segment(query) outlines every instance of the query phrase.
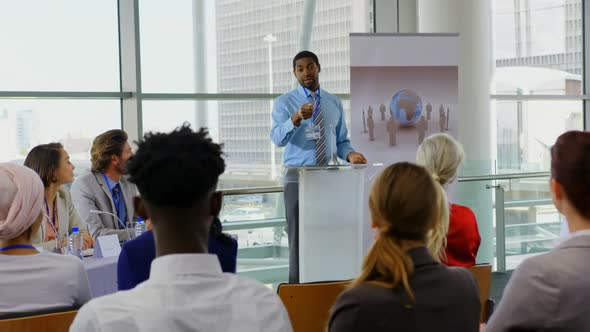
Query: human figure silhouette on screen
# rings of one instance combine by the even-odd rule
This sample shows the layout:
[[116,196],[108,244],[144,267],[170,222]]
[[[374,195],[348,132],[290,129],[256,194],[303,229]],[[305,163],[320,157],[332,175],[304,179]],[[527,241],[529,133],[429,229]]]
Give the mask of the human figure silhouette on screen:
[[387,128],[389,136],[389,145],[391,146],[395,146],[396,144],[398,125],[393,116],[394,115],[392,115],[387,123]]
[[369,115],[369,116],[367,120],[369,135],[369,139],[370,141],[374,141],[375,140],[374,133],[375,135],[374,129],[375,131],[375,124],[372,115]]
[[430,102],[428,102],[426,106],[427,120],[430,120],[431,119],[432,107],[432,106]]
[[427,129],[427,121],[422,115],[416,125],[416,127],[418,135],[418,144],[421,144],[424,140]]

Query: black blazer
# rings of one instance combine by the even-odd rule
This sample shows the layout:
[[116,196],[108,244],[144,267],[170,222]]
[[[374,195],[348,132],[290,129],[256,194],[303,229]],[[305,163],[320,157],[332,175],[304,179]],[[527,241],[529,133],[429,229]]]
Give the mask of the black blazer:
[[480,308],[479,289],[472,275],[467,269],[454,267],[447,267],[435,261],[425,247],[409,250],[409,254],[414,264],[414,273],[410,278],[410,286],[416,299],[414,305],[401,286],[394,289],[389,289],[368,283],[349,289],[339,296],[333,308],[329,323],[329,332],[362,331],[377,332],[381,331],[428,332],[434,331],[441,332],[474,332],[479,331]]

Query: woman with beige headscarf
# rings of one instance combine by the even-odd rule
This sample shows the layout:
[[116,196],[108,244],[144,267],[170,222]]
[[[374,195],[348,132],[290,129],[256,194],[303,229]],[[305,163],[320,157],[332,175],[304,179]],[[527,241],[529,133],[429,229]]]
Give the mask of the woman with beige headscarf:
[[44,195],[43,183],[35,172],[23,166],[9,163],[0,163],[0,267],[0,313],[30,311],[50,308],[76,306],[81,305],[91,299],[87,276],[84,267],[78,258],[45,252],[41,253],[32,245],[32,237],[38,230],[43,218],[42,210]]

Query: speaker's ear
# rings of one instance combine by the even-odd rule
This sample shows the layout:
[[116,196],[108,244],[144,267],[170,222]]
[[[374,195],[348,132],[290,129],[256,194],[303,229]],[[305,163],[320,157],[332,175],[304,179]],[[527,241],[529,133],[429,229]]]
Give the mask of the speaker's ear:
[[551,179],[550,184],[550,190],[552,199],[554,204],[556,208],[559,212],[562,212],[562,207],[564,195],[563,188],[559,182],[554,179]]
[[219,216],[221,210],[223,205],[223,193],[219,191],[217,191],[211,196],[210,207],[211,215],[215,217]]
[[148,213],[141,196],[136,196],[134,197],[133,198],[133,203],[135,211],[135,214],[145,220],[149,219]]

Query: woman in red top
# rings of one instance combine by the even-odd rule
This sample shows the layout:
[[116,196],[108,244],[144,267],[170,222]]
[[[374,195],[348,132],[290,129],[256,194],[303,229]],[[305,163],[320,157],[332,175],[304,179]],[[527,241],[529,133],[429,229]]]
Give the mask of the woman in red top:
[[[442,258],[442,262],[449,266],[460,266],[467,267],[475,265],[475,260],[481,241],[476,219],[474,214],[470,208],[456,204],[450,204],[449,224],[445,254]],[[423,165],[430,171],[432,175],[443,187],[454,181],[457,176],[458,169],[465,157],[462,145],[452,137],[446,134],[436,134],[426,138],[418,148],[417,155],[417,163]]]

